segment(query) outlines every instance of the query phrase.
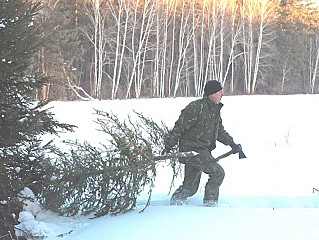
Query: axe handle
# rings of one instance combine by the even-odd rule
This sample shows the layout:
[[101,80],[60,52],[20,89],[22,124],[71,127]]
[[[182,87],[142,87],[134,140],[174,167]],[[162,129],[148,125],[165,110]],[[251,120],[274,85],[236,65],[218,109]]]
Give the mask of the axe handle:
[[216,158],[215,158],[217,162],[220,160],[233,154],[233,150],[230,150],[230,151],[223,154]]
[[[230,151],[223,154],[216,158],[216,160],[217,162],[222,159],[231,155],[235,153],[233,152],[235,151],[231,150]],[[243,152],[240,143],[239,145],[240,151],[237,153],[239,153],[239,157],[240,159],[242,158],[246,158],[245,154]]]

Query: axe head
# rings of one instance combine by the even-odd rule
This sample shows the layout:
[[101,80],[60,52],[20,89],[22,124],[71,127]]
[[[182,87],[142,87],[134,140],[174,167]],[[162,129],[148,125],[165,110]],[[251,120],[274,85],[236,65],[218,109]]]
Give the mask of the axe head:
[[239,159],[241,159],[246,158],[245,153],[244,155],[243,151],[239,151]]
[[239,146],[240,150],[238,151],[239,155],[239,159],[247,158],[245,157],[247,156],[243,153],[242,148],[242,147],[239,143]]

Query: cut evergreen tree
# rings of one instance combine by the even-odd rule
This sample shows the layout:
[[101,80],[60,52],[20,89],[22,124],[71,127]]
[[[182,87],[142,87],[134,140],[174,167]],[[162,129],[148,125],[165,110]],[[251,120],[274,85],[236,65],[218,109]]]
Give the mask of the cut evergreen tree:
[[72,126],[66,124],[62,124],[54,120],[52,115],[44,107],[48,102],[40,102],[36,103],[32,102],[30,97],[35,89],[43,85],[46,79],[35,74],[30,68],[34,56],[41,44],[41,31],[38,27],[36,20],[36,16],[41,6],[39,2],[34,3],[27,0],[1,0],[0,5],[0,37],[1,41],[0,48],[0,157],[0,239],[11,239],[15,236],[14,231],[14,227],[17,223],[17,217],[23,206],[18,198],[18,194],[24,187],[28,187],[38,194],[43,188],[46,174],[46,167],[49,163],[43,144],[40,139],[41,134],[56,134],[59,129],[71,130]]
[[[105,143],[99,147],[95,147],[88,143],[68,142],[71,148],[69,152],[63,152],[55,148],[51,148],[52,152],[56,156],[54,169],[49,172],[53,173],[51,184],[47,187],[44,207],[66,215],[75,215],[79,213],[88,214],[92,213],[96,216],[100,216],[108,214],[114,215],[132,210],[136,205],[137,196],[147,187],[149,187],[149,200],[150,200],[153,184],[155,180],[157,167],[161,161],[155,159],[153,155],[158,155],[163,147],[163,137],[167,132],[167,128],[162,122],[162,127],[150,119],[145,117],[141,114],[137,114],[137,121],[128,116],[127,121],[120,121],[117,116],[103,112],[97,111],[99,117],[97,121],[105,135]],[[179,171],[179,165],[176,157],[170,160],[174,178]],[[148,201],[145,207],[150,203]]]

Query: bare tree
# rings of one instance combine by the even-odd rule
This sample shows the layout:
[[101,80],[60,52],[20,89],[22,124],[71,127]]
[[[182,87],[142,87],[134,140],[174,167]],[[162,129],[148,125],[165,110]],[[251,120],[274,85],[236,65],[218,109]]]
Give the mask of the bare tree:
[[291,67],[288,67],[288,63],[289,62],[285,61],[282,66],[282,73],[281,88],[281,94],[285,93],[284,92],[285,83],[287,78],[287,76],[291,69]]
[[[193,48],[194,83],[195,93],[196,96],[201,96],[203,93],[203,88],[208,79],[217,79],[224,85],[230,73],[233,74],[233,71],[234,61],[240,54],[236,54],[235,49],[236,45],[240,43],[240,34],[242,22],[237,20],[238,5],[236,0],[222,0],[218,1],[214,0],[206,0],[201,5],[193,3]],[[233,89],[233,75],[231,78]]]
[[152,95],[153,97],[157,97],[159,94],[159,79],[160,65],[159,67],[160,62],[159,57],[160,59],[160,27],[161,23],[160,14],[161,13],[160,2],[162,0],[156,0],[156,8],[158,9],[156,12],[156,25],[155,50],[154,48],[155,53],[154,62],[153,60],[154,67],[152,79]]
[[141,97],[141,92],[144,80],[143,80],[145,64],[146,64],[146,54],[150,47],[148,46],[149,42],[149,38],[154,25],[154,10],[155,0],[146,0],[142,6],[142,11],[140,8],[141,5],[140,0],[136,0],[132,6],[134,9],[134,14],[131,20],[131,28],[132,34],[131,41],[131,45],[126,47],[129,49],[132,63],[130,65],[131,68],[130,73],[126,95],[126,98],[128,98],[130,94],[132,86],[134,86],[135,96],[137,98]]
[[222,80],[221,81],[222,85],[224,85],[228,76],[228,75],[231,70],[230,83],[230,91],[233,92],[234,90],[234,65],[236,58],[240,56],[242,52],[236,53],[236,47],[240,42],[240,33],[242,26],[242,21],[240,21],[240,20],[236,22],[237,18],[238,6],[236,3],[236,0],[230,0],[229,3],[229,11],[228,16],[230,28],[230,38],[228,54],[228,61],[226,67],[224,76]]
[[[201,2],[193,2],[192,7],[192,18],[193,50],[194,84],[195,92],[195,96],[202,96],[204,86],[207,79],[206,78],[207,69],[211,64],[208,59],[213,49],[212,43],[215,36],[216,30],[216,22],[213,16],[216,14],[215,9],[216,4],[214,0],[209,0]],[[206,49],[206,44],[208,42],[209,45]],[[204,66],[206,62],[206,67]]]
[[[115,99],[116,97],[120,81],[121,74],[122,68],[125,45],[127,33],[128,16],[128,12],[129,8],[126,7],[126,3],[125,0],[119,0],[116,5],[112,2],[110,0],[110,5],[112,16],[114,17],[116,29],[115,52],[114,60],[113,73],[112,78],[111,99]],[[124,30],[122,27],[122,21],[124,21]],[[126,16],[124,19],[124,15]]]
[[[220,81],[220,75],[221,67],[223,56],[221,56],[223,52],[223,32],[224,30],[222,24],[222,20],[224,17],[224,10],[220,11],[220,7],[223,8],[223,1],[219,2],[215,1],[211,1],[207,9],[206,20],[207,31],[210,32],[208,36],[204,37],[207,43],[208,48],[207,52],[207,56],[203,56],[202,62],[206,63],[206,67],[203,66],[202,81],[201,96],[203,93],[203,87],[205,83],[210,79],[207,78],[212,78]],[[219,35],[221,41],[216,40]],[[221,28],[217,28],[220,23]]]
[[242,19],[244,22],[243,33],[244,65],[245,87],[247,93],[252,94],[255,92],[257,84],[259,69],[260,71],[260,61],[262,57],[262,48],[265,44],[263,39],[265,32],[265,28],[267,27],[275,6],[270,0],[262,0],[258,1],[250,0],[244,0],[242,7]]
[[104,0],[89,0],[83,4],[83,9],[88,17],[90,25],[86,26],[86,28],[80,28],[92,45],[94,50],[94,60],[92,68],[93,68],[93,81],[91,84],[92,92],[92,96],[95,98],[101,99],[101,92],[103,76],[103,68],[105,64],[106,60],[106,53],[105,55],[106,47],[106,37],[107,35],[105,30],[105,26],[106,12],[101,10],[101,5]]
[[189,5],[187,0],[182,0],[182,4],[180,22],[179,30],[178,47],[178,56],[176,72],[174,87],[173,97],[177,97],[177,92],[180,86],[181,77],[181,73],[184,67],[186,58],[186,54],[189,49],[190,41],[191,43],[192,33],[190,26],[189,28],[191,17],[190,19],[191,12],[189,8]]
[[172,6],[176,6],[176,3],[173,1],[166,0],[165,4],[166,5],[162,7],[163,11],[163,28],[163,32],[161,61],[160,85],[159,93],[159,97],[165,97],[165,92],[166,84],[170,81],[166,81],[167,77],[166,78],[168,57],[169,43],[169,39],[168,37],[169,33],[169,29],[171,21],[171,12]]
[[171,1],[172,5],[172,14],[171,12],[172,18],[171,37],[170,56],[169,71],[167,87],[168,89],[168,96],[169,96],[173,95],[171,93],[173,82],[173,76],[175,71],[174,67],[175,57],[175,45],[176,29],[177,9],[178,3],[177,5],[177,0],[173,1]]
[[316,80],[319,76],[319,31],[318,31],[315,36],[315,38],[314,40],[310,39],[310,49],[309,54],[310,78],[309,76],[310,82],[310,91],[312,94],[315,93],[315,88]]

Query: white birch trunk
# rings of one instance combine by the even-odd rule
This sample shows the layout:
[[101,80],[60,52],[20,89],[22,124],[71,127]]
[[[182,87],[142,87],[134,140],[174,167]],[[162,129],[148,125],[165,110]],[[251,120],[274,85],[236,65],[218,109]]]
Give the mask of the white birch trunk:
[[230,85],[230,92],[232,93],[234,90],[234,63],[236,58],[241,55],[240,53],[235,56],[235,48],[236,46],[239,42],[239,37],[242,25],[241,22],[237,23],[237,26],[235,26],[236,22],[236,15],[238,8],[237,3],[236,5],[234,1],[231,1],[231,13],[230,11],[231,17],[231,23],[230,38],[231,36],[230,43],[230,48],[228,60],[228,63],[225,70],[225,73],[221,82],[223,86],[224,86],[230,70],[231,70]]
[[224,41],[225,43],[224,34],[225,29],[224,22],[226,6],[224,1],[221,1],[220,4],[221,17],[220,24],[220,52],[219,67],[218,71],[217,80],[219,80],[222,84],[223,86],[223,80],[222,82],[223,77],[223,73],[224,55]]
[[260,17],[259,34],[257,46],[257,52],[256,52],[254,73],[252,81],[252,89],[251,91],[253,95],[255,91],[257,84],[257,76],[259,71],[260,61],[261,57],[262,59],[262,47],[264,43],[263,37],[264,33],[264,30],[267,24],[267,17],[268,13],[272,11],[271,2],[268,0],[261,0],[260,2],[259,0],[260,6]]
[[163,36],[163,44],[162,57],[161,55],[162,60],[162,64],[160,80],[160,89],[159,96],[161,97],[165,97],[166,77],[167,52],[168,42],[168,36],[169,18],[169,13],[170,1],[168,0],[166,0],[165,12],[164,16],[165,18]]
[[[155,1],[150,0],[148,0],[147,3],[144,8],[145,17],[145,21],[147,18],[147,21],[144,32],[141,31],[143,38],[142,36],[142,41],[140,41],[140,50],[138,55],[137,68],[137,76],[135,86],[136,91],[136,96],[138,99],[141,95],[141,93],[143,82],[143,76],[144,70],[146,63],[146,54],[148,50],[149,46],[148,46],[150,34],[155,29],[152,29],[154,25],[154,13]],[[152,1],[151,4],[150,8],[148,8],[150,1]]]
[[126,48],[126,41],[128,29],[129,11],[130,11],[129,4],[130,1],[126,1],[128,2],[124,3],[124,9],[126,17],[125,21],[123,37],[122,38],[122,44],[120,45],[121,51],[119,62],[119,64],[117,72],[117,76],[114,88],[114,92],[112,92],[112,99],[114,99],[116,98],[120,82],[122,69],[123,64],[124,52]]
[[[139,27],[141,28],[139,34],[139,40],[137,46],[135,46],[134,38],[132,38],[132,58],[133,62],[132,67],[132,71],[130,76],[129,83],[126,94],[126,98],[128,98],[133,81],[134,85],[135,94],[136,98],[139,98],[141,94],[141,90],[143,81],[143,72],[145,64],[145,56],[146,55],[142,56],[143,52],[146,53],[148,40],[153,22],[153,17],[154,1],[149,8],[150,0],[146,0],[144,4],[142,16],[142,20],[141,25],[137,25],[137,17],[139,4],[138,0],[135,7],[134,21],[133,28],[133,36],[135,36],[135,26]],[[135,47],[137,47],[137,51],[135,51]]]
[[99,67],[98,66],[98,59],[99,59],[98,55],[99,51],[98,46],[99,37],[98,39],[99,33],[99,23],[100,19],[99,0],[96,0],[94,4],[94,13],[95,17],[94,28],[94,90],[93,94],[98,98],[99,97],[98,80],[99,82],[98,71]]
[[187,13],[185,13],[185,1],[183,0],[180,29],[179,38],[179,53],[177,65],[175,82],[175,86],[174,90],[173,97],[177,97],[177,92],[180,86],[181,74],[182,71],[185,63],[185,57],[189,44],[191,40],[190,32],[187,32],[189,21],[190,15],[190,11]]
[[[105,46],[106,42],[105,23],[105,16],[101,12],[100,5],[103,0],[89,0],[87,4],[91,7],[87,7],[84,3],[84,11],[86,12],[91,24],[88,29],[80,28],[86,37],[88,38],[94,49],[93,64],[92,68],[93,70],[93,82],[91,83],[92,95],[96,98],[101,99],[101,91],[103,76],[103,68],[105,61]],[[93,30],[92,34],[89,30]],[[92,8],[93,14],[91,11]]]
[[203,2],[202,15],[201,30],[200,45],[200,49],[199,66],[199,88],[200,90],[199,95],[202,95],[203,93],[204,86],[205,84],[203,76],[204,62],[204,34],[205,28],[204,30],[205,16],[205,9],[206,1]]
[[174,2],[174,10],[172,14],[173,15],[172,32],[172,39],[171,54],[169,74],[168,83],[168,96],[171,96],[171,93],[173,81],[173,72],[175,72],[175,69],[173,68],[175,59],[175,53],[174,55],[175,49],[175,36],[176,22],[177,2]]
[[114,15],[116,22],[117,29],[116,38],[116,46],[113,71],[112,82],[111,99],[115,99],[116,95],[116,86],[118,70],[119,58],[121,43],[120,44],[121,26],[122,22],[121,24],[122,19],[121,18],[122,14],[122,10],[123,0],[118,1],[119,5],[117,12],[117,16]]
[[[269,15],[273,12],[274,6],[271,1],[267,0],[253,1],[255,0],[246,0],[243,10],[243,14],[244,26],[247,25],[247,32],[245,32],[246,28],[243,28],[244,46],[245,80],[245,86],[247,94],[254,94],[257,86],[258,80],[258,74],[260,70],[260,61],[263,57],[262,53],[262,49],[265,44],[264,38],[265,29],[267,25],[269,20]],[[259,25],[258,29],[253,28],[256,21]],[[255,36],[257,32],[257,38]]]
[[[156,41],[155,52],[154,67],[152,92],[152,96],[154,97],[158,97],[159,93],[159,65],[160,39],[160,28],[159,30],[160,24],[160,18],[158,10],[156,13]],[[157,4],[158,6],[158,3]]]
[[194,80],[195,96],[199,96],[200,92],[199,78],[198,65],[197,49],[196,34],[196,28],[195,9],[195,1],[193,1],[192,8],[192,26],[193,44],[193,60],[194,76]]
[[[139,0],[138,0],[135,2],[134,13],[134,17],[132,25],[132,32],[131,43],[131,47],[130,52],[131,50],[131,54],[132,60],[131,58],[132,64],[132,73],[130,74],[128,74],[127,89],[125,98],[127,99],[131,96],[130,95],[132,84],[134,77],[136,77],[135,72],[135,65],[134,65],[136,61],[135,48],[135,38],[137,23],[137,18],[139,7],[138,9],[139,4]],[[129,68],[131,66],[130,64]]]
[[316,80],[318,76],[319,68],[318,70],[319,66],[319,32],[316,36],[316,42],[315,46],[316,50],[315,53],[316,51],[315,58],[315,62],[313,70],[312,69],[313,73],[311,79],[311,83],[310,88],[311,86],[311,92],[312,94],[315,93],[315,86]]

